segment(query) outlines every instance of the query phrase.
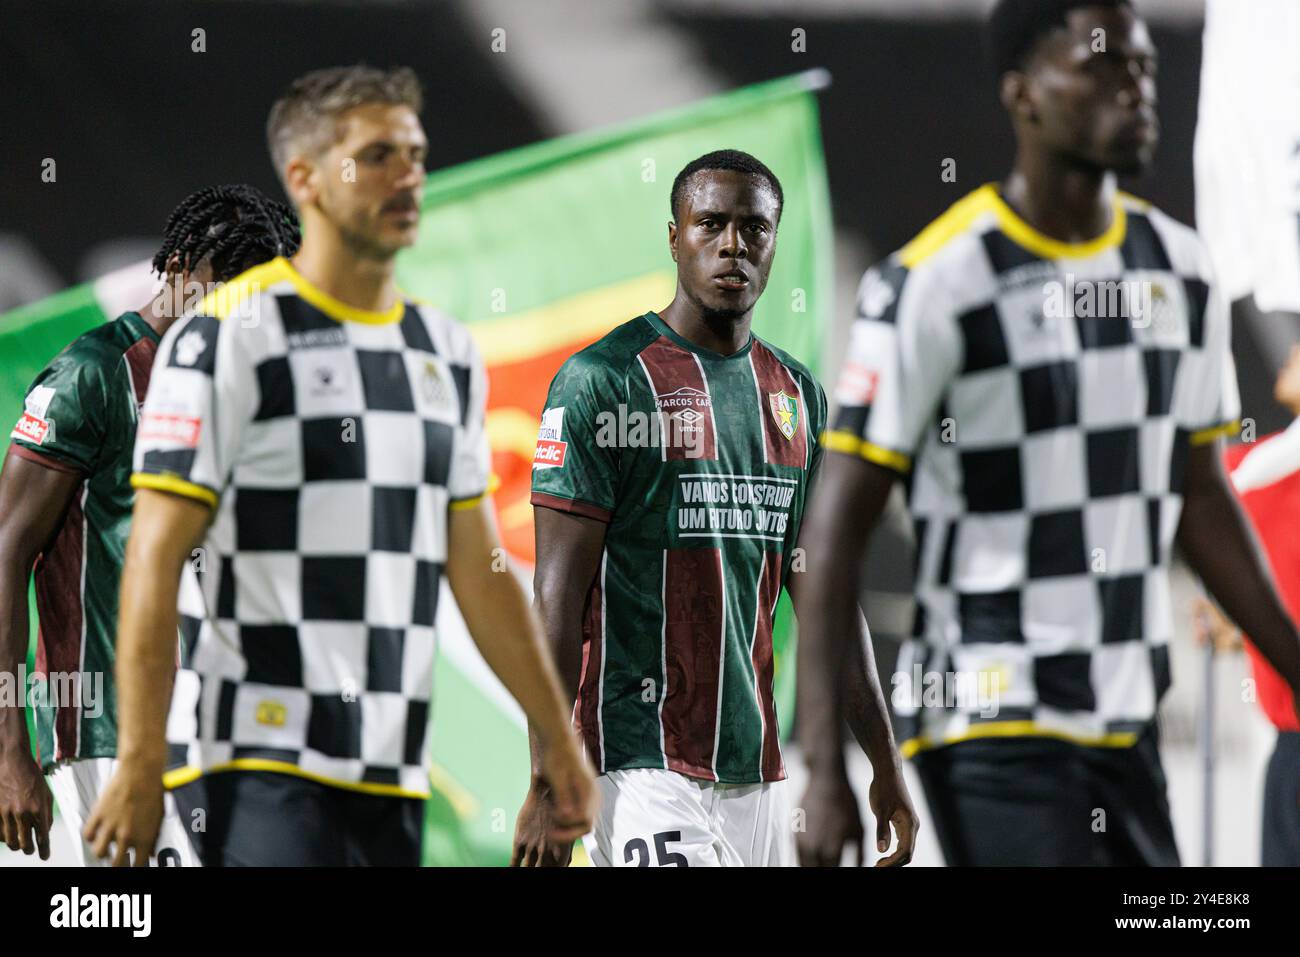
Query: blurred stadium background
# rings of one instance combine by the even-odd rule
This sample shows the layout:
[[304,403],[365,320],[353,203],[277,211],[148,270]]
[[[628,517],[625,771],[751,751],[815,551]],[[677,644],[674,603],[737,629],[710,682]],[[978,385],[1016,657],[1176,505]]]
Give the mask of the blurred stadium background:
[[[281,195],[264,147],[263,126],[270,103],[291,78],[316,67],[359,61],[413,66],[425,83],[431,171],[568,134],[635,120],[754,83],[819,67],[830,72],[831,85],[817,93],[834,231],[833,308],[821,311],[820,356],[802,355],[832,381],[858,278],[870,262],[896,248],[955,199],[1009,168],[1012,143],[980,45],[980,20],[989,0],[545,0],[206,0],[131,0],[92,7],[74,0],[6,0],[0,46],[8,83],[0,104],[0,177],[0,313],[41,300],[74,284],[95,281],[152,255],[168,212],[188,192],[208,184],[243,181]],[[1162,713],[1164,752],[1181,852],[1188,865],[1203,859],[1201,717],[1212,708],[1217,765],[1213,860],[1219,864],[1257,864],[1262,772],[1274,731],[1240,692],[1247,672],[1240,655],[1218,656],[1214,700],[1204,699],[1204,651],[1193,647],[1189,608],[1198,585],[1181,569],[1175,587],[1180,639],[1173,650],[1174,685]],[[1137,0],[1160,49],[1161,150],[1150,174],[1124,185],[1186,222],[1194,222],[1192,158],[1201,63],[1202,0]],[[897,510],[874,548],[865,597],[883,675],[889,674],[898,636],[910,626],[910,535]],[[1234,336],[1245,410],[1265,433],[1286,423],[1268,393],[1295,333],[1245,327]],[[924,812],[917,864],[942,863]],[[435,701],[435,729],[469,735],[448,712],[456,702]],[[503,818],[506,836],[512,830],[516,804],[474,811]],[[870,768],[860,756],[853,763],[864,806]],[[473,798],[446,781],[453,806],[473,806]],[[42,160],[57,158],[57,181],[42,182]],[[956,182],[941,181],[941,163],[956,161]],[[56,827],[56,857],[67,859],[67,837]],[[578,219],[603,216],[597,205],[572,209]],[[802,776],[797,754],[788,755],[797,794]],[[0,864],[28,862],[0,847]],[[519,714],[502,701],[502,713],[515,722]]]

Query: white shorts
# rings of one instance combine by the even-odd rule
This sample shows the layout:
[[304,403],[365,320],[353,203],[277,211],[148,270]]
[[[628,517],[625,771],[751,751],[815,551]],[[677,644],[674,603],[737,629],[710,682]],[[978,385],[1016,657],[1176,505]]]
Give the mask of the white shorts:
[[793,830],[783,782],[738,785],[716,784],[662,769],[633,769],[608,772],[597,779],[603,803],[593,832],[585,842],[594,866],[792,866],[794,859]]
[[[82,836],[85,823],[96,801],[117,768],[118,762],[110,758],[79,759],[59,766],[48,775],[49,786],[58,804],[59,814],[70,830],[74,847],[80,847],[83,866],[107,866],[111,861],[98,859]],[[193,849],[172,795],[164,793],[164,812],[154,856],[150,860],[150,866],[200,866],[200,862]]]

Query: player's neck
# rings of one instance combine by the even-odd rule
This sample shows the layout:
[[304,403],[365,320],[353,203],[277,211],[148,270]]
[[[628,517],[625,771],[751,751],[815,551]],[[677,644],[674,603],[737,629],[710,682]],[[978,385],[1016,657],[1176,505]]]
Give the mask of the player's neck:
[[1084,168],[1043,152],[1021,149],[1011,172],[1002,185],[1002,197],[1021,218],[1040,233],[1057,240],[1070,243],[1086,242],[1104,234],[1112,222],[1116,188],[1115,175],[1108,171]]
[[172,309],[169,303],[171,297],[169,289],[164,288],[148,303],[136,310],[148,326],[161,338],[179,316],[179,310]]
[[313,285],[342,303],[363,310],[381,312],[390,309],[397,300],[398,294],[394,277],[394,258],[383,259],[357,256],[340,241],[312,240],[310,234],[304,236],[301,247],[291,260],[293,267]]
[[680,291],[673,301],[659,313],[660,318],[677,334],[692,344],[727,357],[739,351],[749,343],[751,336],[752,310],[737,318],[719,318],[706,316],[695,304],[684,298]]

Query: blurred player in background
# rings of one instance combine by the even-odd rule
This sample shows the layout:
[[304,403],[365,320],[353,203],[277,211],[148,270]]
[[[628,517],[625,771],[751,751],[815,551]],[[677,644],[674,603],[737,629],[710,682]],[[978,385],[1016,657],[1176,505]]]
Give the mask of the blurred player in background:
[[[145,396],[158,342],[189,303],[254,265],[298,249],[297,221],[291,210],[247,185],[205,188],[191,195],[172,212],[152,267],[166,282],[150,303],[80,336],[40,373],[26,396],[24,413],[15,427],[0,484],[0,669],[15,675],[25,661],[28,642],[28,584],[34,561],[39,632],[36,669],[50,676],[50,692],[36,701],[37,759],[33,761],[23,709],[0,709],[0,835],[11,849],[48,857],[51,798],[44,771],[86,864],[99,863],[79,834],[87,813],[111,774],[117,752],[117,696],[113,676],[120,580],[134,494],[128,482],[140,404]],[[196,863],[185,831],[170,801],[157,856],[162,863]],[[58,700],[57,688],[72,692],[72,699]]]
[[[1264,437],[1257,443],[1239,443],[1226,449],[1225,460],[1235,489],[1263,546],[1292,620],[1300,619],[1300,537],[1295,534],[1300,514],[1300,346],[1296,346],[1278,378],[1275,390],[1275,399],[1297,418],[1286,431]],[[1300,726],[1294,693],[1248,638],[1245,643],[1255,684],[1255,699],[1278,733],[1265,776],[1261,842],[1261,865],[1300,867]],[[1211,639],[1220,650],[1235,649],[1243,645],[1243,635],[1208,599],[1199,598],[1193,611],[1201,639]]]
[[[1238,407],[1227,303],[1213,282],[1208,256],[1193,231],[1116,188],[1116,176],[1145,169],[1156,147],[1155,51],[1144,23],[1124,0],[999,0],[989,22],[1001,96],[1014,127],[1018,152],[1007,180],[975,190],[864,278],[833,425],[824,440],[830,452],[809,520],[809,586],[814,617],[801,636],[801,667],[818,693],[800,695],[800,725],[812,762],[811,790],[847,795],[843,774],[817,757],[834,728],[839,664],[847,654],[864,544],[895,480],[906,477],[918,543],[916,636],[900,657],[894,700],[948,864],[1177,864],[1178,857],[1156,737],[1156,708],[1170,681],[1168,644],[1172,633],[1168,570],[1173,543],[1293,688],[1300,684],[1300,645],[1224,478],[1218,437],[1235,428]],[[809,829],[839,827],[809,818]]]
[[[1290,412],[1291,422],[1285,430],[1226,450],[1234,486],[1264,546],[1290,612],[1300,614],[1300,558],[1294,533],[1300,506],[1300,352],[1293,344],[1300,335],[1300,5],[1290,0],[1256,0],[1247,6],[1226,0],[1207,0],[1201,83],[1194,157],[1197,220],[1220,283],[1232,305],[1236,348],[1268,371],[1289,349],[1290,357],[1267,395],[1268,377],[1257,375],[1243,381],[1243,408],[1261,434],[1284,425],[1274,410]],[[1278,730],[1277,743],[1268,766],[1264,797],[1262,863],[1300,867],[1300,730],[1291,693],[1278,674],[1263,660],[1254,644],[1247,644],[1261,708]],[[1198,599],[1196,620],[1220,638],[1239,642],[1239,632],[1209,600]]]
[[[668,240],[679,283],[669,306],[630,320],[566,362],[550,385],[532,474],[537,548],[535,599],[575,705],[575,717],[598,770],[603,799],[589,852],[597,866],[776,866],[794,863],[793,833],[773,695],[773,618],[782,587],[789,588],[798,615],[802,608],[796,548],[806,495],[822,456],[815,440],[825,424],[826,404],[822,388],[803,364],[751,334],[752,312],[769,279],[783,201],[780,183],[767,167],[748,154],[728,149],[700,157],[681,170],[673,185]],[[864,621],[845,624],[859,641],[846,651],[845,675],[856,716],[853,724],[876,769],[872,806],[878,817],[878,841],[887,846],[892,822],[900,845],[887,863],[907,863],[917,826],[903,780],[872,658]],[[525,866],[567,864],[572,843],[548,840],[555,802],[540,772],[546,750],[534,746],[534,780],[517,823],[514,862]]]
[[[1248,4],[1226,0],[1207,0],[1194,160],[1197,223],[1234,318],[1234,352],[1271,373],[1283,362],[1291,345],[1300,339],[1300,5],[1291,0],[1253,0]],[[1271,376],[1242,376],[1243,412],[1258,423],[1260,431],[1272,431],[1285,426],[1270,392]]]
[[[304,224],[301,250],[248,272],[194,309],[160,343],[131,477],[138,492],[123,582],[119,651],[121,765],[92,814],[85,833],[102,856],[115,844],[115,863],[150,854],[158,831],[168,731],[183,763],[166,775],[182,811],[204,809],[207,829],[196,836],[205,865],[419,864],[428,778],[426,738],[432,687],[436,604],[444,571],[472,638],[548,744],[543,774],[557,793],[556,835],[573,838],[589,828],[595,789],[533,616],[517,579],[493,570],[499,544],[488,496],[489,450],[484,429],[487,377],[468,331],[444,313],[403,299],[394,282],[394,257],[417,239],[427,140],[418,116],[423,98],[413,71],[344,67],[299,77],[271,109],[268,136],[273,162]],[[181,609],[188,665],[178,673],[169,722],[167,687],[177,615],[177,574],[193,547],[203,544],[202,600]]]

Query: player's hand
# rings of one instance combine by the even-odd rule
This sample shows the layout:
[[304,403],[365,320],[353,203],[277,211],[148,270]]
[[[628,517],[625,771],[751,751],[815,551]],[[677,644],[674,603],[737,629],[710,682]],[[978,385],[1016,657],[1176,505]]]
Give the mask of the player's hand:
[[802,805],[805,815],[805,829],[797,836],[797,848],[800,865],[806,867],[838,867],[846,846],[853,845],[856,850],[856,866],[862,866],[864,833],[858,803],[843,766],[834,769],[813,773],[803,797]]
[[575,734],[568,732],[558,741],[546,748],[543,757],[543,778],[550,788],[552,807],[549,835],[551,841],[571,843],[591,831],[599,804],[594,775],[581,743]]
[[147,867],[154,852],[164,812],[163,788],[160,770],[142,768],[122,762],[97,801],[84,827],[83,836],[98,858],[105,859],[112,853],[112,865],[116,867],[126,866]]
[[28,856],[37,851],[42,860],[49,860],[49,835],[53,814],[53,799],[42,770],[28,752],[21,750],[13,752],[0,752],[0,839],[13,851],[21,851]]
[[1213,639],[1215,651],[1238,651],[1243,647],[1241,631],[1227,619],[1214,603],[1204,596],[1198,596],[1193,602],[1193,619],[1196,645],[1203,647]]
[[910,863],[914,850],[919,821],[907,790],[901,769],[895,765],[882,771],[876,771],[869,792],[869,802],[876,821],[877,850],[883,855],[888,851],[891,841],[891,825],[897,837],[897,847],[894,853],[875,862],[877,867],[902,866]]
[[540,778],[534,778],[517,818],[511,866],[532,867],[565,867],[569,865],[572,854],[573,840],[555,840],[550,837],[554,825],[555,811],[552,791],[548,784]]

